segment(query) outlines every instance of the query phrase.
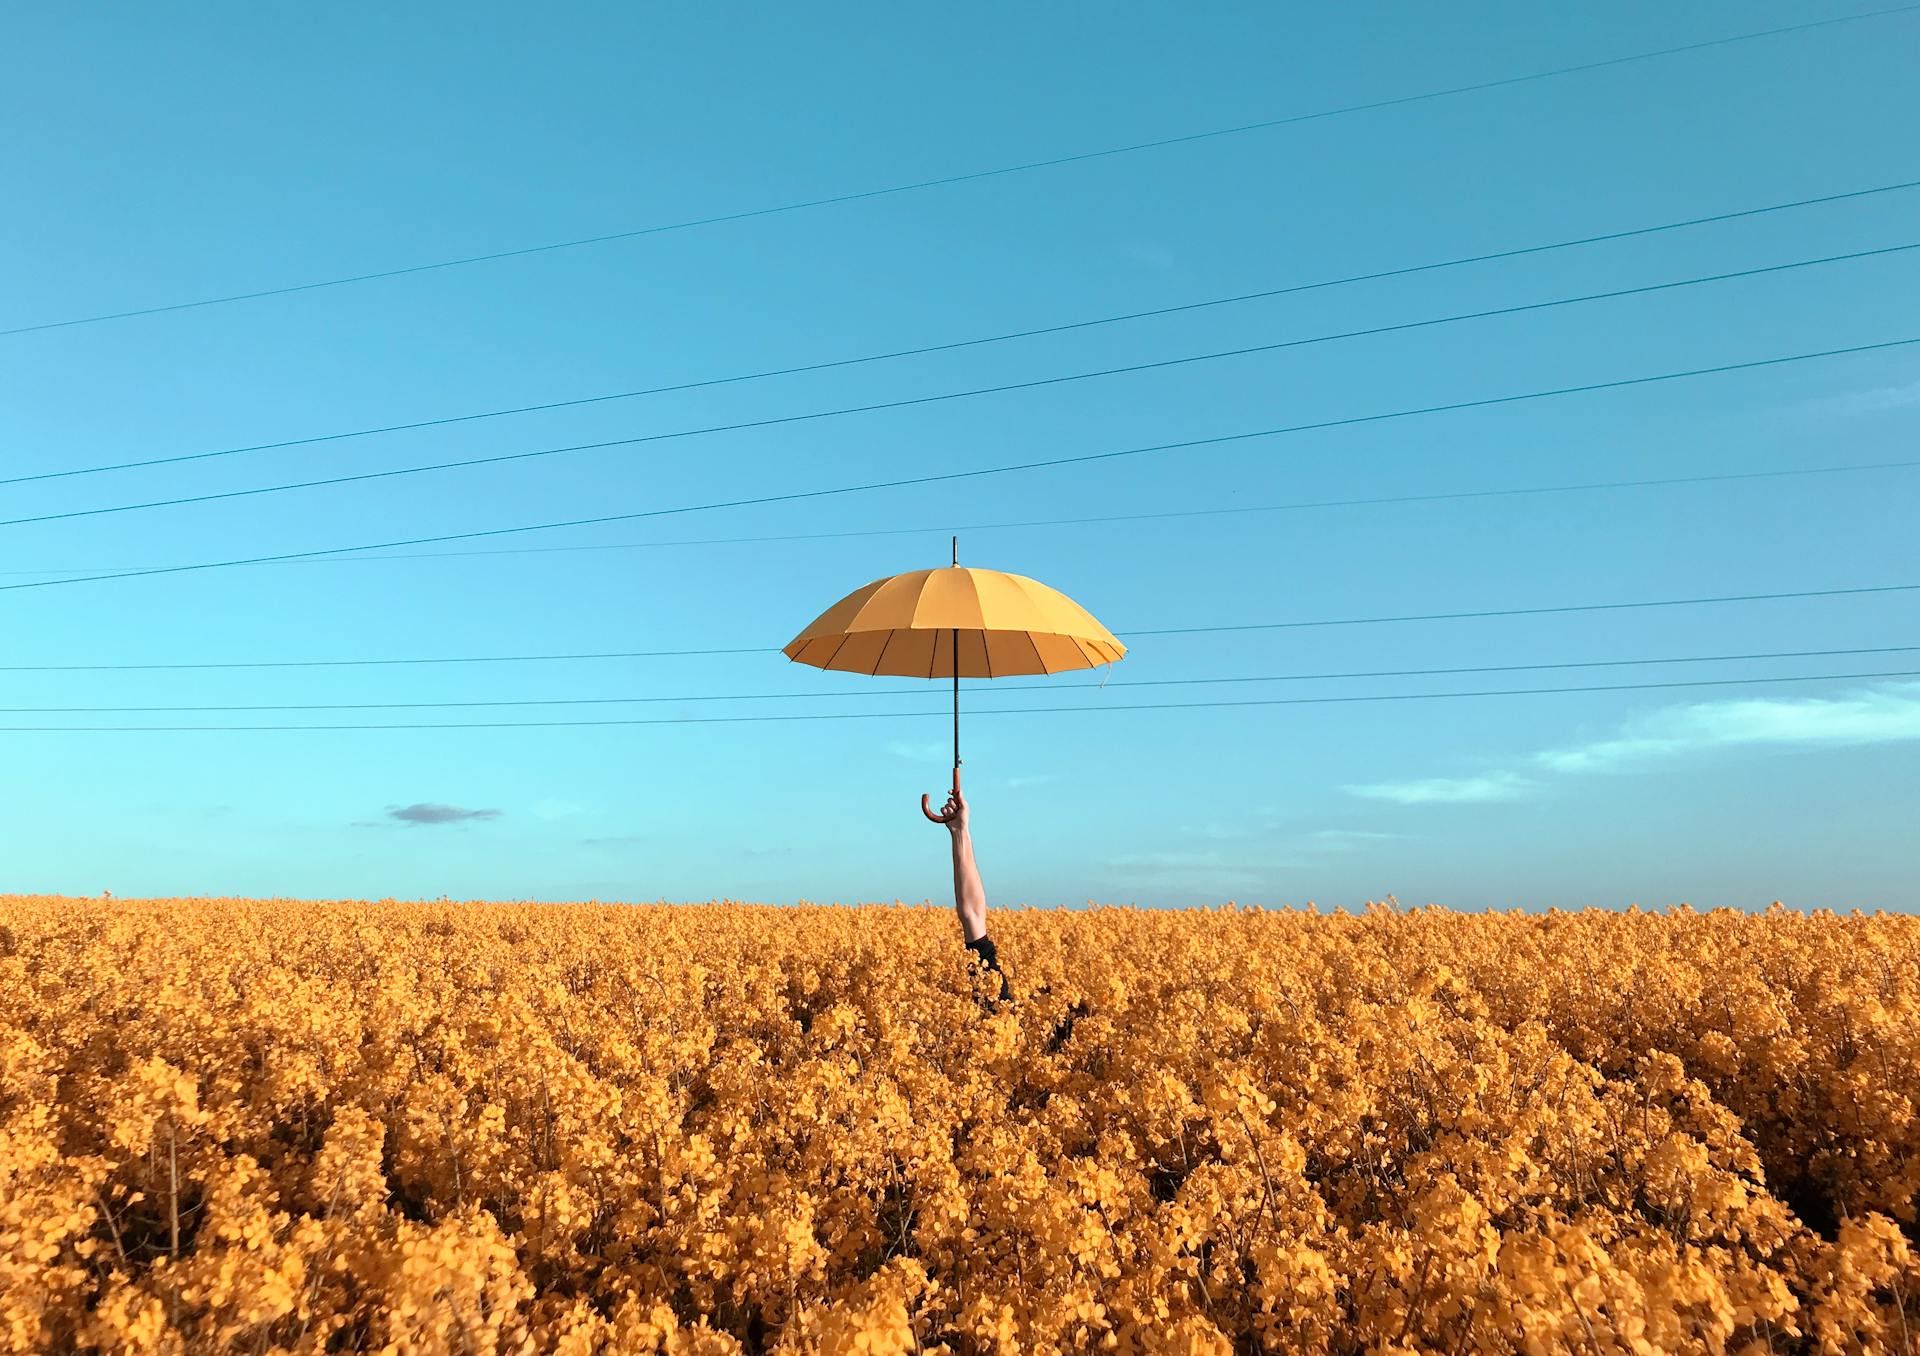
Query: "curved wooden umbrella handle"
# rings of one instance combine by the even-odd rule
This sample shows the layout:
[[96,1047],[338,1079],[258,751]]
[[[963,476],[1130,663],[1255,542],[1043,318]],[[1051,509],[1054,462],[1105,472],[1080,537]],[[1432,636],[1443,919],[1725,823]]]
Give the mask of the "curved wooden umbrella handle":
[[[923,815],[931,822],[945,825],[951,823],[954,812],[946,811],[936,813],[931,808],[929,795],[923,793],[922,800]],[[958,765],[953,770],[952,792],[955,797],[959,795],[960,783],[960,775]]]

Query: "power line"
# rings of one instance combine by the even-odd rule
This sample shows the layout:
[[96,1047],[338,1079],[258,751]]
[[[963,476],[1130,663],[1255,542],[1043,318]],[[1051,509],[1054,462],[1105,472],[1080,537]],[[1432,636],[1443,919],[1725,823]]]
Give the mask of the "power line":
[[[928,535],[1067,526],[1094,525],[1266,513],[1677,486],[1920,468],[1920,460],[1901,461],[1645,479],[1339,499],[1154,512],[981,523],[943,523],[911,527],[534,547],[488,548],[459,551],[335,556],[272,562],[276,564],[344,564],[539,554],[674,548],[692,546],[758,544],[894,536]],[[45,576],[120,570],[136,572],[164,567],[78,566],[27,570],[0,570],[2,576]]]
[[448,269],[832,206],[1221,138],[1469,94],[1615,67],[1632,63],[1850,23],[1911,13],[1920,5],[1906,5],[1822,19],[1472,83],[1027,162],[656,225],[352,275],[166,304],[16,326],[0,331],[1,336],[47,331],[262,299]]
[[1455,402],[1110,451],[859,484],[588,517],[223,560],[93,574],[53,580],[36,580],[0,585],[2,592],[229,568],[623,522],[735,508],[802,501],[1072,465],[1277,436],[1615,389],[1903,347],[1920,343],[1920,338],[1912,337],[1729,364]]
[[1634,287],[1411,321],[970,389],[581,444],[347,474],[295,482],[1,519],[0,528],[222,501],[529,460],[583,451],[642,445],[706,435],[766,428],[1042,388],[1304,347],[1327,342],[1405,332],[1447,324],[1534,312],[1595,301],[1614,299],[1907,252],[1920,247],[1917,242]]
[[226,457],[259,451],[277,450],[686,391],[940,353],[1326,289],[1636,237],[1917,188],[1919,179],[1566,240],[1321,280],[1162,307],[916,347],[636,389],[198,452],[0,478],[1,486]]
[[1808,591],[1793,593],[1761,593],[1700,598],[1552,606],[1532,608],[1393,615],[1297,622],[1258,623],[1138,630],[1121,633],[1130,637],[1175,635],[1338,626],[1474,619],[1750,602],[1800,598],[1845,596],[1920,590],[1920,585],[1911,584]]
[[[1183,702],[983,708],[971,714],[976,717],[1024,714],[1215,709],[1525,696],[1624,691],[1641,691],[1804,682],[1850,681],[1920,677],[1920,670],[1883,672],[1695,680],[1567,687],[1221,700]],[[0,726],[0,733],[169,733],[445,730],[645,726],[851,720],[924,719],[932,715],[946,716],[945,711],[893,712],[843,712],[632,719],[622,718],[495,722],[263,725],[133,726]]]
[[[603,652],[538,653],[505,655],[157,663],[0,665],[0,672],[103,672],[286,669],[540,662],[598,661],[643,658],[724,656],[779,653],[775,646]],[[1920,591],[1920,583],[1613,602],[1508,609],[1303,620],[1211,627],[1119,631],[1123,637],[1267,629],[1284,629],[1469,619],[1792,600]]]
[[723,656],[776,653],[776,647],[754,646],[750,647],[675,649],[617,652],[345,659],[311,660],[232,661],[164,663],[0,665],[0,672],[127,672],[286,669],[575,661]]
[[[840,700],[850,698],[940,696],[938,692],[925,686],[914,688],[852,688],[828,692],[661,695],[579,698],[550,698],[382,702],[111,706],[0,707],[0,715],[49,714],[157,714],[450,709],[766,701]],[[1918,645],[1718,655],[1704,655],[1461,667],[1090,682],[1029,683],[994,682],[969,684],[963,691],[980,695],[1010,692],[1196,686],[1459,675],[1849,656],[1920,652]]]

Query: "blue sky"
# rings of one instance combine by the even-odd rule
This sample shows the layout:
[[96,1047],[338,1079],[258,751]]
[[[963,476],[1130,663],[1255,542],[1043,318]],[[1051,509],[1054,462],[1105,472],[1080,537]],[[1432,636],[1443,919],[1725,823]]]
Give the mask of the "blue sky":
[[[944,842],[913,804],[944,781],[944,696],[863,695],[876,681],[793,668],[772,651],[835,598],[875,576],[941,562],[957,525],[965,560],[1046,579],[1123,631],[1915,583],[1916,469],[1042,528],[979,528],[999,522],[1855,465],[1910,459],[1920,418],[1920,348],[1894,350],[1050,470],[410,552],[0,592],[8,664],[135,664],[767,647],[762,654],[600,661],[208,671],[0,672],[1,724],[302,723],[901,710],[902,720],[321,733],[7,733],[0,796],[0,888],[81,893],[830,900],[944,898]],[[781,7],[565,5],[524,13],[439,5],[100,11],[40,4],[16,12],[2,74],[0,329],[279,286],[925,179],[1543,70],[1848,12],[1799,4],[1534,5]],[[1448,98],[894,196],[285,297],[0,337],[0,471],[9,476],[223,448],[945,342],[1759,206],[1919,178],[1911,81],[1920,15],[1894,15]],[[1694,607],[1140,637],[1106,689],[968,694],[967,771],[990,898],[1034,902],[1556,905],[1920,906],[1910,827],[1920,816],[1920,681],[1895,678],[1448,700],[990,716],[992,708],[1405,693],[1920,670],[1920,652],[1576,670],[1125,689],[1129,682],[1920,646],[1920,597],[1893,593]],[[388,540],[1089,453],[1920,336],[1920,257],[1901,255],[944,403],[337,487],[0,528],[0,583]],[[882,402],[1920,242],[1912,190],[1630,240],[895,362],[0,490],[7,519]],[[19,714],[18,708],[521,700],[791,693],[777,702],[183,716]],[[898,535],[689,546],[677,540],[899,529]]]

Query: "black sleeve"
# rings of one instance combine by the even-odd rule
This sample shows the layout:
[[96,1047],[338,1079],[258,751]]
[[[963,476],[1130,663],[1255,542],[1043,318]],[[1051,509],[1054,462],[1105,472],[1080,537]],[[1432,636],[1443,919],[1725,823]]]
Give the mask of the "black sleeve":
[[989,937],[983,937],[966,942],[966,949],[978,956],[984,967],[1000,977],[1000,1000],[1005,1001],[1010,999],[1010,990],[1004,974],[998,963],[995,945]]

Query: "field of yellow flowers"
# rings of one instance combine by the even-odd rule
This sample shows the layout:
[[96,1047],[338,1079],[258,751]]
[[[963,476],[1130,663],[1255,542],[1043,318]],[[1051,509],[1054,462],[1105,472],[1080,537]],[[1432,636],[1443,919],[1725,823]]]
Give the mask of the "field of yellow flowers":
[[1458,914],[1441,911],[1007,911],[993,922],[1013,1001],[968,968],[950,911],[929,908],[115,901],[0,896],[0,1351],[527,1353],[1919,1352],[1920,918],[1795,912]]

